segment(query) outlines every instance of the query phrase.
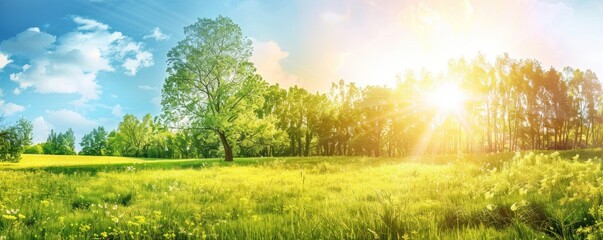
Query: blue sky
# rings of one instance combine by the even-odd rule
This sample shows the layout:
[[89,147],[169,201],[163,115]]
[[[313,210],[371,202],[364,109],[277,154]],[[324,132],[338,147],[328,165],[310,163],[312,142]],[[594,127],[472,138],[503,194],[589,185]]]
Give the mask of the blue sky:
[[536,58],[546,67],[553,66],[559,69],[569,66],[603,72],[603,26],[603,1],[510,0],[506,1],[439,0],[380,1],[374,0],[318,1],[260,1],[254,0],[232,1],[202,1],[184,0],[162,1],[78,0],[51,1],[41,0],[0,1],[0,112],[7,116],[6,123],[14,122],[22,116],[34,122],[34,142],[44,141],[50,129],[64,131],[71,126],[79,138],[100,124],[113,130],[126,112],[140,117],[147,113],[158,115],[162,83],[166,75],[166,53],[183,37],[182,28],[204,17],[214,18],[219,15],[231,17],[253,41],[254,53],[252,61],[266,81],[288,87],[296,84],[313,91],[327,91],[331,82],[343,79],[363,85],[393,85],[396,75],[409,69],[418,70],[425,68],[434,71],[444,71],[449,58],[476,56],[478,50],[492,59],[505,51],[515,58]]
[[[59,5],[54,1],[3,1],[0,5],[0,54],[8,58],[0,71],[1,109],[6,117],[5,123],[13,122],[22,116],[33,121],[35,126],[35,142],[44,141],[50,128],[63,131],[70,127],[74,128],[78,138],[98,125],[114,128],[125,113],[131,113],[140,117],[147,113],[158,115],[162,82],[166,75],[166,53],[183,37],[182,28],[192,23],[199,17],[231,16],[239,22],[247,35],[259,39],[270,36],[275,30],[267,23],[272,21],[271,17],[249,21],[256,17],[255,2],[203,1],[61,1]],[[287,11],[286,7],[278,7],[279,0],[269,4],[271,12]],[[292,39],[284,33],[278,40]]]

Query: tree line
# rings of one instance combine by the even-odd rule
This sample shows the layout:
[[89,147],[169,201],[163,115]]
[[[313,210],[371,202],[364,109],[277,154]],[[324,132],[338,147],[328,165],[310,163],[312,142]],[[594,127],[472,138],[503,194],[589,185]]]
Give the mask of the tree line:
[[[256,86],[258,94],[248,116],[232,125],[231,145],[234,155],[243,157],[260,156],[338,156],[355,155],[396,157],[417,153],[497,152],[527,150],[588,148],[603,147],[603,93],[600,82],[592,71],[566,68],[561,71],[551,68],[545,70],[538,61],[528,59],[516,60],[504,54],[489,64],[482,55],[468,61],[461,59],[451,61],[448,74],[435,75],[426,71],[419,74],[409,72],[399,77],[396,87],[370,86],[362,87],[342,81],[333,83],[329,93],[312,93],[300,87],[283,88],[262,82]],[[80,154],[128,156],[156,158],[204,158],[225,156],[220,137],[215,132],[201,127],[183,127],[186,123],[177,126],[159,116],[145,115],[141,120],[128,113],[116,129],[108,132],[101,126],[82,137]],[[425,97],[438,83],[454,79],[466,92],[468,99],[464,103],[462,115],[443,116],[427,104]]]
[[[395,87],[377,86],[362,87],[341,80],[333,84],[327,93],[313,93],[296,86],[286,89],[268,83],[258,74],[249,59],[251,55],[251,43],[242,33],[241,29],[230,18],[219,17],[215,19],[201,19],[185,28],[185,38],[168,53],[168,74],[162,89],[162,114],[154,117],[149,114],[140,119],[130,114],[125,115],[115,130],[107,131],[101,125],[84,136],[80,143],[82,149],[79,154],[125,156],[156,158],[196,158],[221,157],[230,162],[234,156],[349,156],[354,155],[394,157],[428,153],[485,153],[526,150],[591,148],[603,147],[603,91],[595,72],[567,67],[560,70],[545,67],[535,59],[514,59],[505,54],[490,62],[481,54],[472,59],[452,59],[447,72],[436,74],[427,71],[415,72],[409,71],[398,77]],[[428,103],[430,95],[444,83],[451,83],[463,90],[465,98],[456,112],[444,112]],[[75,154],[72,134],[69,130],[65,133],[51,133],[47,141],[35,149],[47,154]],[[437,93],[446,96],[446,89]]]

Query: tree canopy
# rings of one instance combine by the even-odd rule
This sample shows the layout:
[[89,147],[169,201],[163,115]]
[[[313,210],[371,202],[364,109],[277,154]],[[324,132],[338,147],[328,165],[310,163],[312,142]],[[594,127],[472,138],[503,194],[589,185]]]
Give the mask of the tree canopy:
[[[33,135],[33,124],[29,121],[21,117],[14,126],[4,126],[0,125],[0,162],[17,162],[20,160],[20,156],[24,149],[24,147],[30,145],[32,141]],[[5,119],[0,115],[0,124]]]
[[253,118],[253,111],[261,100],[258,96],[262,80],[255,72],[255,68],[249,60],[251,53],[251,41],[244,36],[239,26],[230,19],[222,16],[213,19],[200,19],[195,23],[184,28],[185,38],[168,52],[168,72],[170,76],[165,80],[162,93],[162,103],[164,116],[179,127],[184,128],[193,128],[213,131],[219,137],[224,153],[225,161],[233,161],[233,146],[240,131],[238,126],[244,122],[242,116]]

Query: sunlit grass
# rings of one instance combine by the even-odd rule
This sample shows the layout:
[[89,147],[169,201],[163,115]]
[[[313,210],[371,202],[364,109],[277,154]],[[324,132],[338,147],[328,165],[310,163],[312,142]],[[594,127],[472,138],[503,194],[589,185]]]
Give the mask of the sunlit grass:
[[89,165],[93,164],[96,165],[109,164],[124,163],[128,163],[143,162],[143,160],[134,158],[120,157],[106,157],[84,156],[72,155],[74,156],[48,155],[23,154],[21,159],[19,163],[0,163],[0,167],[7,168],[23,168],[36,167],[59,166],[66,166]]
[[[563,157],[559,154],[494,155],[438,156],[409,159],[365,158],[361,157],[237,159],[233,165],[215,160],[187,160],[180,163],[201,162],[207,165],[166,165],[161,162],[136,163],[125,169],[114,169],[98,164],[99,172],[72,171],[20,170],[0,170],[0,236],[19,239],[43,238],[116,239],[184,239],[188,238],[231,239],[386,239],[410,238],[414,239],[551,238],[601,236],[596,224],[601,221],[599,209],[603,187],[600,159],[577,161]],[[106,157],[83,158],[101,163],[107,161]],[[32,162],[44,156],[28,156]],[[153,163],[163,167],[154,169]]]
[[192,160],[184,160],[146,159],[127,157],[121,157],[105,156],[101,157],[95,156],[67,155],[47,155],[23,154],[19,163],[0,163],[0,169],[10,169],[33,168],[56,167],[81,166],[89,166],[110,165],[125,164],[138,163],[138,164],[151,162],[158,163],[175,163],[188,161]]

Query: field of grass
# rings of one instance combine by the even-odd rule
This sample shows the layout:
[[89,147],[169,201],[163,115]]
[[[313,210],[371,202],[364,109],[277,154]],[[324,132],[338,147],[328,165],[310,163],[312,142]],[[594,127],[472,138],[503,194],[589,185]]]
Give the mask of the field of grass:
[[603,151],[599,150],[541,153],[452,156],[435,156],[412,159],[348,157],[276,158],[235,159],[235,163],[224,163],[217,159],[201,160],[152,160],[104,157],[24,155],[21,163],[0,165],[0,239],[282,239],[508,239],[603,238],[603,171],[601,163]]

